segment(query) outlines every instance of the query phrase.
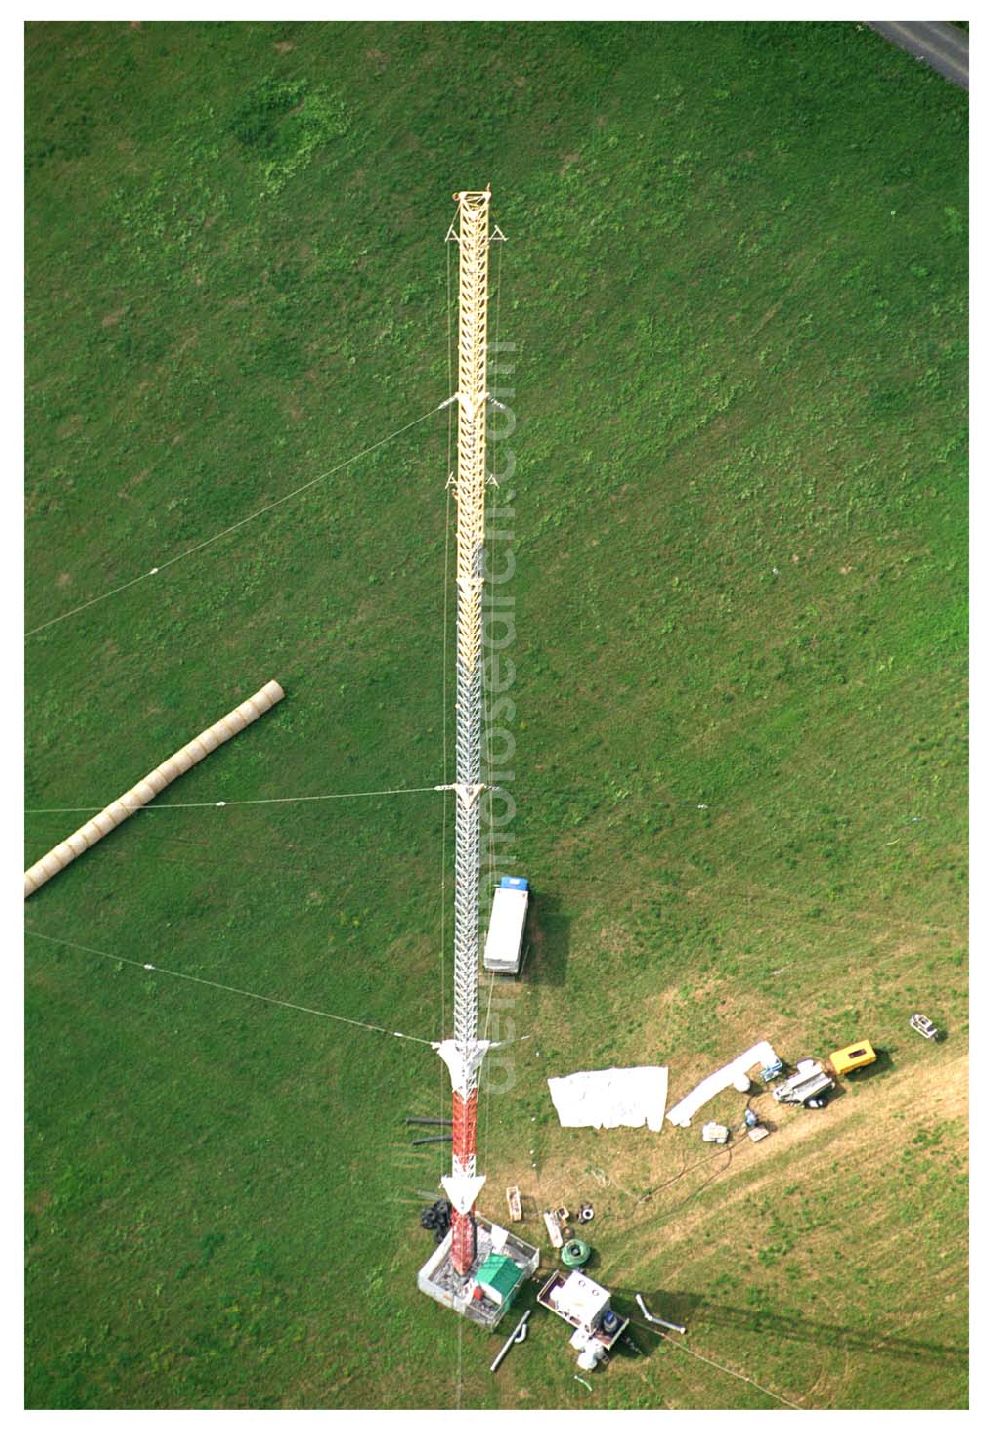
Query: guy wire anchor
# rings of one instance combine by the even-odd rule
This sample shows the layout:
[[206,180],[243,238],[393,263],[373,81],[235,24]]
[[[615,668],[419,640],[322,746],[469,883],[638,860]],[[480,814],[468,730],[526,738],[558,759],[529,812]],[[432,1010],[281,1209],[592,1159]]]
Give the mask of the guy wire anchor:
[[490,1367],[490,1372],[496,1372],[511,1347],[524,1341],[527,1336],[527,1327],[531,1310],[529,1309],[524,1314],[511,1336],[494,1359]]
[[644,1316],[650,1323],[682,1334],[686,1334],[686,1327],[656,1317],[650,1313],[645,1303],[641,1294],[636,1293],[635,1298]]

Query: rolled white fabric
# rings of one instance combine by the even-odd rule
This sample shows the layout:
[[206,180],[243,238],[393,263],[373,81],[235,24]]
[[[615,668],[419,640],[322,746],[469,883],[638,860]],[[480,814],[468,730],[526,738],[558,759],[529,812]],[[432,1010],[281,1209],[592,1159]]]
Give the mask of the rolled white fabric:
[[271,680],[256,693],[184,746],[35,863],[24,873],[24,898],[29,896],[86,850],[159,794],[174,780],[244,729],[286,696],[278,681]]

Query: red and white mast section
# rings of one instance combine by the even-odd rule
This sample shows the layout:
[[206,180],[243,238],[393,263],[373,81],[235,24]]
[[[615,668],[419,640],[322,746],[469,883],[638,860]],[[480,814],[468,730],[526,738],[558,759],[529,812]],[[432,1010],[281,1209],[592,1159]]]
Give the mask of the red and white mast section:
[[476,1260],[475,1202],[486,1178],[477,1175],[477,1109],[480,1066],[490,1043],[478,1037],[480,827],[482,711],[482,592],[484,584],[487,378],[487,299],[490,191],[457,193],[460,265],[458,393],[458,458],[455,492],[457,514],[457,658],[455,783],[446,787],[456,794],[455,860],[454,1035],[436,1046],[449,1071],[452,1085],[452,1173],[441,1180],[453,1208],[451,1256],[454,1271],[464,1278]]

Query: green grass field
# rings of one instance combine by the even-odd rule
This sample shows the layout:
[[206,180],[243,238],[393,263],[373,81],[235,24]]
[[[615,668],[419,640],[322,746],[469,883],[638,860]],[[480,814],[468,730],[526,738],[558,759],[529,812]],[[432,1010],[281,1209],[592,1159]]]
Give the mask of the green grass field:
[[[495,1378],[487,1370],[497,1342],[417,1295],[414,1274],[430,1250],[415,1193],[437,1186],[442,1150],[408,1147],[402,1115],[441,1112],[445,1071],[431,1051],[32,939],[26,940],[27,1404],[32,1407],[858,1407],[960,1407],[966,1405],[966,96],[855,24],[105,24],[27,26],[27,629],[144,573],[416,418],[449,394],[445,235],[453,190],[493,184],[495,218],[508,236],[493,316],[513,355],[515,551],[515,850],[537,893],[526,980],[494,992],[491,1020],[532,1038],[492,1060],[482,1102],[483,1209],[500,1218],[505,1184],[518,1181],[531,1204],[524,1234],[543,1242],[538,1206],[593,1200],[597,1279],[690,1324],[678,1346],[645,1332],[586,1389],[574,1381],[568,1328],[544,1313]],[[449,423],[443,414],[172,568],[29,638],[26,648],[27,806],[102,805],[272,676],[287,688],[287,702],[170,789],[173,803],[432,785],[442,777],[442,575]],[[28,901],[31,930],[432,1039],[442,1034],[441,796],[425,794],[334,803],[141,814]],[[784,1114],[768,1143],[707,1155],[696,1131],[594,1133],[558,1128],[544,1077],[604,1063],[668,1063],[672,1097],[762,1036],[792,1060],[866,1036],[884,1057],[823,1113]],[[87,816],[35,814],[25,821],[29,863]],[[915,1007],[939,1019],[948,1041],[932,1048],[906,1027]]]

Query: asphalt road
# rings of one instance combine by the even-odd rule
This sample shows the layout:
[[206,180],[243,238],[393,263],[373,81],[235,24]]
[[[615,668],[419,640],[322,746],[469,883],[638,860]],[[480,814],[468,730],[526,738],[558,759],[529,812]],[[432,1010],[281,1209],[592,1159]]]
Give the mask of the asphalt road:
[[965,32],[949,22],[866,22],[871,29],[924,62],[954,84],[968,90],[969,32]]

